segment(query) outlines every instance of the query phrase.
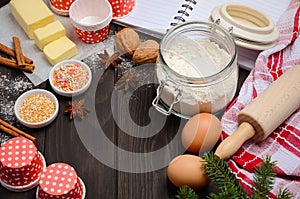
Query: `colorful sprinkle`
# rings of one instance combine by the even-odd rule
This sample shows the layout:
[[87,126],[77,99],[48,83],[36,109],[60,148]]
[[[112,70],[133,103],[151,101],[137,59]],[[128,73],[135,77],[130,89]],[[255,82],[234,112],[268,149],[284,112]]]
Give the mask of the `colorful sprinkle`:
[[84,67],[77,63],[72,63],[74,64],[69,64],[63,65],[55,70],[53,73],[53,81],[52,79],[53,85],[54,85],[59,89],[65,92],[70,92],[75,91],[80,89],[86,85],[89,79],[89,74],[85,67]]

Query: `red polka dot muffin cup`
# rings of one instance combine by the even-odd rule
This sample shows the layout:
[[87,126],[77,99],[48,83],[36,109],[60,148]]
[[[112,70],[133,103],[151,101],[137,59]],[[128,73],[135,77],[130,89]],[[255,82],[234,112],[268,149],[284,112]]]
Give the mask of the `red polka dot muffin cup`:
[[3,186],[9,190],[19,192],[26,191],[33,188],[38,185],[42,170],[46,168],[46,163],[44,158],[42,154],[38,151],[33,142],[28,139],[20,137],[16,137],[9,140],[4,143],[0,148],[0,181]]
[[104,40],[108,36],[109,30],[109,25],[112,19],[112,8],[110,4],[107,0],[77,0],[71,5],[70,9],[69,14],[72,25],[73,25],[78,36],[84,42],[89,44],[98,43]]
[[74,1],[77,1],[75,0],[49,0],[50,4],[50,6],[53,12],[59,15],[66,16],[70,15],[69,14],[69,11],[70,7]]
[[115,19],[123,17],[129,14],[133,9],[135,5],[135,0],[109,0],[110,3],[112,7],[113,13],[113,18]]
[[72,199],[81,199],[85,198],[86,192],[85,186],[82,180],[78,177],[74,168],[67,164],[63,163],[55,163],[50,165],[45,169],[43,171],[41,175],[40,183],[37,190],[36,195],[36,199],[46,199],[50,198],[63,199],[67,198]]

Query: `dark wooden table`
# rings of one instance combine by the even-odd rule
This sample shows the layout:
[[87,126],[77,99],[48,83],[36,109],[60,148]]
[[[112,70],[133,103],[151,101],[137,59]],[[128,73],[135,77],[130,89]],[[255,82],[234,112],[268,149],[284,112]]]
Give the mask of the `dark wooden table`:
[[[86,199],[102,198],[141,199],[175,198],[177,190],[167,179],[166,166],[159,168],[175,153],[181,154],[183,150],[180,143],[170,144],[172,140],[180,130],[185,121],[173,115],[165,117],[151,108],[151,103],[156,94],[155,84],[147,84],[148,78],[153,78],[147,70],[142,69],[140,78],[146,83],[134,92],[118,92],[115,98],[111,97],[116,90],[114,86],[119,79],[120,71],[110,69],[105,71],[101,68],[92,74],[95,78],[89,91],[78,99],[86,98],[87,106],[93,111],[83,120],[71,120],[63,113],[72,98],[63,97],[56,95],[59,101],[60,109],[56,120],[48,126],[40,129],[29,129],[19,124],[12,115],[6,115],[5,111],[0,112],[0,118],[9,118],[18,127],[36,137],[36,146],[44,156],[48,165],[57,162],[64,162],[74,167],[77,173],[84,181],[87,190]],[[17,77],[22,78],[22,82],[27,82],[24,90],[18,91],[10,90],[0,87],[1,91],[0,101],[9,100],[14,101],[21,93],[33,88],[22,72],[0,66],[0,77],[6,77],[8,81],[15,81]],[[29,199],[35,198],[35,189],[19,193],[9,191],[0,185],[0,199],[7,199]],[[140,128],[150,125],[151,121],[165,120],[164,124],[158,133],[150,137],[145,136],[149,129]],[[133,159],[131,154],[147,154],[164,148],[158,156],[153,156],[149,161],[145,161],[143,155]],[[199,191],[200,198],[204,198],[208,193],[218,191],[211,183],[210,185]],[[240,68],[238,91],[249,72]],[[37,87],[53,91],[47,81]],[[131,132],[137,133],[136,137],[126,134]],[[1,1],[1,6],[5,5],[8,0]],[[99,128],[103,133],[100,137]],[[112,145],[106,145],[109,140]],[[100,139],[103,135],[106,139]],[[121,27],[112,26],[117,29]],[[101,161],[102,157],[106,161]]]

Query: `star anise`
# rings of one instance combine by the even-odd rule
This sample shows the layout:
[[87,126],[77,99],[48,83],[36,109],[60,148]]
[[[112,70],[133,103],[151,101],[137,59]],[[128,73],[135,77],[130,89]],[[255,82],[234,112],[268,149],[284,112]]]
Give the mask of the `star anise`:
[[136,75],[131,73],[132,72],[128,71],[124,74],[122,74],[120,80],[118,82],[119,86],[124,88],[125,92],[126,91],[130,88],[134,88],[138,82],[136,78]]
[[85,100],[83,99],[82,99],[78,101],[70,101],[68,102],[69,106],[68,107],[65,111],[66,114],[69,114],[69,119],[71,120],[75,117],[77,116],[78,117],[81,119],[83,119],[83,118],[89,111],[90,110],[84,107]]
[[109,56],[108,52],[105,50],[103,51],[105,52],[98,55],[101,57],[100,64],[104,64],[105,68],[105,70],[109,68],[110,67],[117,68],[118,64],[121,63],[122,59],[120,58],[118,53],[114,53],[113,55]]

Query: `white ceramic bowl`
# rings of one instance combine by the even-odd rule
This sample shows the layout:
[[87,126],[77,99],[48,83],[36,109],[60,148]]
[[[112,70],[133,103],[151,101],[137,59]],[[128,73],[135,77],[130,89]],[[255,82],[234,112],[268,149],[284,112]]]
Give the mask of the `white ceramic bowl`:
[[[74,60],[70,59],[72,60],[67,60],[57,63],[51,70],[49,76],[49,81],[52,88],[55,92],[63,96],[69,97],[76,96],[77,96],[85,92],[89,87],[91,83],[92,79],[92,74],[90,69],[88,65],[87,65],[83,62],[76,60]],[[66,91],[60,88],[53,83],[54,78],[53,75],[56,70],[63,66],[65,66],[69,64],[78,64],[84,68],[87,71],[88,75],[88,79],[84,86],[76,90],[72,91]]]
[[[21,124],[30,128],[40,128],[49,125],[56,117],[58,115],[59,105],[58,101],[54,94],[46,90],[42,89],[34,89],[26,92],[19,96],[15,103],[14,108],[14,110],[16,117]],[[25,101],[28,97],[32,95],[36,95],[37,94],[42,94],[51,100],[55,105],[55,110],[51,117],[41,122],[34,123],[28,122],[21,118],[20,115],[20,111],[19,111],[23,101]]]

